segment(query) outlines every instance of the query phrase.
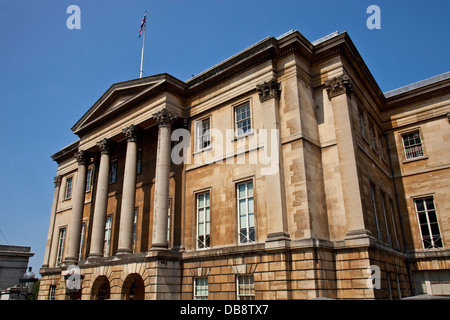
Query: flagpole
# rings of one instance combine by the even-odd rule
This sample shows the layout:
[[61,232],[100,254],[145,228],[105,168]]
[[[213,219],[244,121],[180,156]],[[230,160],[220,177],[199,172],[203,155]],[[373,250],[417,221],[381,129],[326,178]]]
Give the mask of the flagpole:
[[146,22],[146,18],[147,10],[145,13],[145,20],[143,28],[143,42],[141,56],[140,73],[140,78],[142,78],[143,70],[143,60],[144,54],[145,40]]

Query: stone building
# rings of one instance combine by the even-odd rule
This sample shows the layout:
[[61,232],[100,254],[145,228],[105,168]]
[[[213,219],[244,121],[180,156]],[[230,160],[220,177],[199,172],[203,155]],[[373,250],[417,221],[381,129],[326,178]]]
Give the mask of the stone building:
[[39,296],[43,299],[305,299],[320,297],[343,299],[395,299],[419,293],[449,294],[450,242],[450,155],[448,146],[450,139],[450,72],[385,94],[381,91],[347,33],[335,33],[311,43],[295,30],[276,38],[268,37],[187,81],[181,81],[166,73],[113,84],[71,129],[80,139],[51,156],[58,166]]

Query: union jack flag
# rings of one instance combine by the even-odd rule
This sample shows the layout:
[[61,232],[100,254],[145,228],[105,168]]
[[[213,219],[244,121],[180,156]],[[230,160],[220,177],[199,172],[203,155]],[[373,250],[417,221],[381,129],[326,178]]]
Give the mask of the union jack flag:
[[139,38],[141,37],[142,31],[144,27],[146,24],[146,19],[147,11],[145,11],[145,14],[142,20],[141,26],[140,27]]

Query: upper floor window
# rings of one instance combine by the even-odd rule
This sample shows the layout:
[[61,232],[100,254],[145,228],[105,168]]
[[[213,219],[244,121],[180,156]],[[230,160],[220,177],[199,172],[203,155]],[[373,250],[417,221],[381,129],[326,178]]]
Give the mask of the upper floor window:
[[210,146],[211,141],[210,140],[210,118],[207,118],[196,122],[196,150],[198,151],[206,148]]
[[202,249],[210,247],[210,193],[206,191],[205,193],[197,194],[196,199],[197,197],[197,248]]
[[408,133],[402,134],[402,138],[405,154],[405,156],[407,160],[412,159],[419,158],[424,156],[424,153],[422,144],[419,130],[416,130],[416,131]]
[[117,166],[118,162],[116,158],[115,160],[112,160],[110,164],[109,179],[109,183],[115,183],[117,180]]
[[61,228],[59,231],[58,245],[57,252],[56,262],[56,266],[58,266],[62,263],[64,248],[66,232],[66,228]]
[[417,215],[424,249],[437,248],[442,248],[443,245],[440,233],[439,225],[438,221],[433,197],[425,197],[427,198],[418,199],[414,200]]
[[251,120],[250,105],[251,104],[247,103],[243,105],[235,108],[235,122],[236,136],[240,136],[250,132],[252,127],[251,126]]
[[66,183],[65,190],[64,199],[69,199],[71,198],[73,182],[73,177],[70,177],[66,179]]
[[143,153],[142,149],[139,149],[137,155],[137,163],[136,172],[137,174],[141,174],[142,172],[142,165]]
[[86,190],[84,191],[89,192],[91,188],[92,176],[93,169],[94,168],[90,167],[87,172],[86,181]]
[[249,243],[255,241],[255,231],[254,210],[253,187],[253,181],[248,181],[237,185],[237,194],[238,212],[239,234],[239,243]]
[[112,216],[108,216],[106,219],[105,227],[104,244],[104,257],[108,257],[110,254],[111,235],[112,231]]

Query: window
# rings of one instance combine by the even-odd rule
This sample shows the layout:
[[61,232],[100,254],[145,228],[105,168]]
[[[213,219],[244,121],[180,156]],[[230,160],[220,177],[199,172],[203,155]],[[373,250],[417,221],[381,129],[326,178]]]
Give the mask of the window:
[[112,223],[112,217],[110,216],[109,215],[106,219],[105,229],[104,242],[104,257],[108,257],[109,255],[111,239]]
[[419,130],[413,132],[404,134],[402,136],[403,143],[405,154],[405,156],[407,160],[419,158],[424,156],[424,153],[420,136]]
[[204,149],[210,146],[210,118],[205,118],[207,119],[201,120],[196,122],[197,146],[197,151]]
[[375,149],[376,143],[376,139],[374,126],[371,124],[369,129],[370,133],[370,136],[372,149]]
[[362,138],[366,138],[366,134],[365,131],[366,131],[364,119],[364,114],[361,110],[359,113],[359,122],[361,134]]
[[253,189],[253,181],[237,184],[237,195],[238,211],[239,233],[239,243],[249,243],[255,241],[255,231],[254,212]]
[[171,200],[169,199],[168,210],[168,214],[167,216],[168,220],[167,225],[167,241],[169,248],[170,246],[170,238],[171,222]]
[[59,231],[58,245],[56,261],[56,266],[60,266],[60,265],[62,262],[63,254],[64,250],[65,236],[66,232],[66,228],[61,228]]
[[142,149],[139,149],[137,155],[137,172],[135,173],[140,174],[142,173],[142,162],[143,154]]
[[442,240],[440,234],[436,211],[433,197],[426,197],[426,198],[414,200],[416,212],[417,213],[420,230],[424,249],[437,248],[442,248],[443,246]]
[[243,135],[250,132],[251,130],[251,122],[250,107],[249,103],[245,104],[245,105],[238,107],[235,108],[235,128],[237,132],[236,135],[237,136]]
[[197,248],[199,249],[210,248],[210,193],[208,192],[196,195],[197,201]]
[[237,278],[237,299],[240,300],[254,300],[255,298],[254,279],[253,275],[239,275]]
[[115,183],[117,180],[117,159],[112,161],[111,160],[110,166],[109,179],[109,183]]
[[72,191],[73,177],[70,177],[66,179],[66,186],[65,190],[64,199],[70,199],[71,197]]
[[48,299],[51,300],[55,300],[56,294],[56,285],[50,285],[49,290],[49,295]]
[[370,192],[372,208],[373,213],[376,227],[377,238],[380,242],[382,239],[382,237],[381,232],[379,228],[376,205],[375,194],[375,186],[372,184],[370,184]]
[[203,277],[201,278],[195,278],[194,281],[194,300],[208,300],[208,279],[207,277]]
[[388,226],[388,222],[386,210],[385,203],[385,194],[383,193],[381,193],[381,207],[382,209],[385,226],[385,229],[387,237],[387,243],[391,246],[392,246],[392,242],[391,237]]
[[134,213],[133,228],[132,241],[132,245],[133,253],[137,252],[136,251],[136,234],[138,210],[138,208],[135,208]]
[[92,167],[88,169],[86,179],[86,188],[85,192],[89,192],[91,188],[92,174],[93,169]]
[[394,215],[393,202],[390,198],[389,201],[390,213],[393,227],[393,231],[395,242],[397,249],[400,249],[400,244],[397,235],[395,220]]
[[85,222],[83,222],[81,228],[80,244],[79,255],[78,259],[81,260],[82,260],[82,254],[84,247],[85,230]]

